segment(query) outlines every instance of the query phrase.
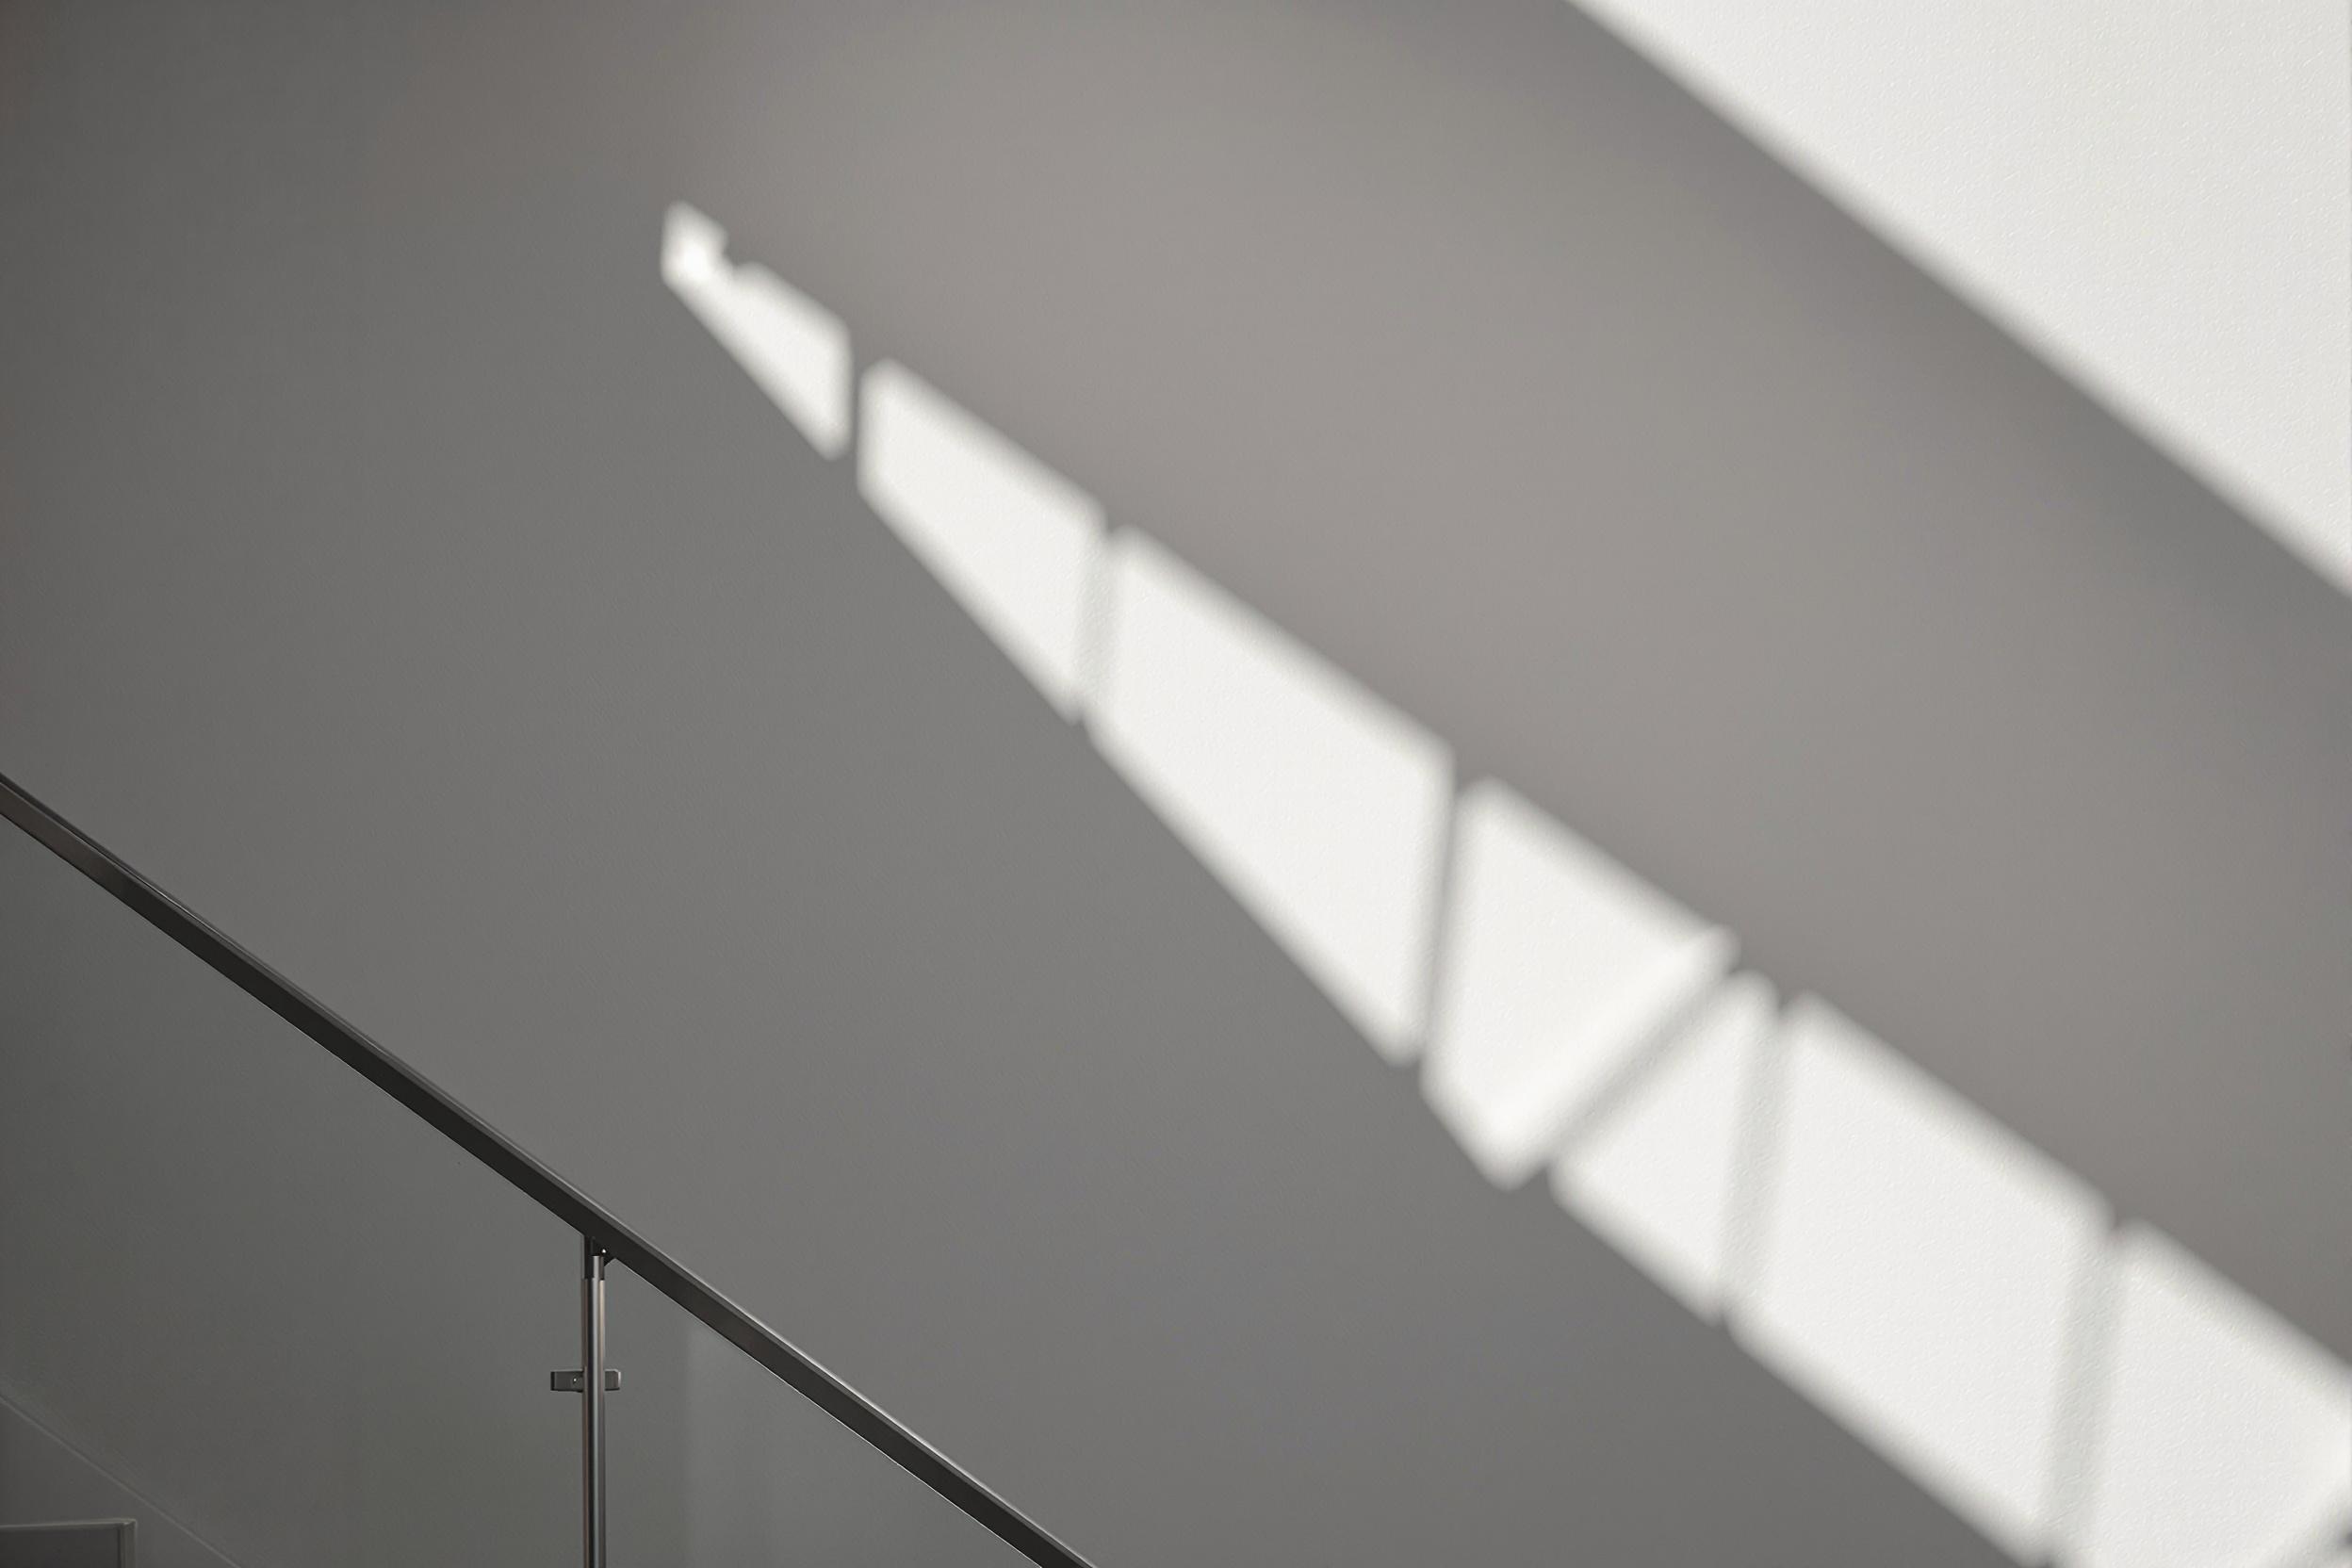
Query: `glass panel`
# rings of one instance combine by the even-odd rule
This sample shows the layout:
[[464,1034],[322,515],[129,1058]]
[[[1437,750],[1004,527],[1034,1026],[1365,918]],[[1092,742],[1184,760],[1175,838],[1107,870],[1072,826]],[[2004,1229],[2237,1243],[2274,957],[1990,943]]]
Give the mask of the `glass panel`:
[[151,1563],[310,1564],[552,1563],[577,1560],[578,1403],[547,1390],[548,1370],[577,1365],[577,1237],[386,1097],[12,826],[0,823],[0,1524],[124,1514],[139,1519],[139,1558]]
[[932,1568],[1014,1568],[1026,1560],[866,1445],[758,1364],[616,1265],[609,1282],[610,1345],[625,1381],[610,1407],[612,1561],[694,1568],[761,1568],[791,1563],[928,1565]]

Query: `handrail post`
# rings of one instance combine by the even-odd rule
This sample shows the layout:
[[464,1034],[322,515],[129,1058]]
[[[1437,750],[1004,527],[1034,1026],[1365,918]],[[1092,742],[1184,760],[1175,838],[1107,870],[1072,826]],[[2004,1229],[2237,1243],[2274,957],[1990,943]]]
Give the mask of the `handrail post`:
[[582,1457],[582,1537],[584,1568],[607,1568],[607,1498],[606,1477],[607,1414],[605,1274],[609,1258],[593,1238],[583,1235],[580,1327],[580,1374]]

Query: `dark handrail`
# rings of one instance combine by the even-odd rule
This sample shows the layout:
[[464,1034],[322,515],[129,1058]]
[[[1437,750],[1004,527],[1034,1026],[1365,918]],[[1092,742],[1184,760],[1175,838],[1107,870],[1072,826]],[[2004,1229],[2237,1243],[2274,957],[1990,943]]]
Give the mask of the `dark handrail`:
[[1089,1568],[1082,1558],[797,1348],[656,1247],[396,1056],[168,894],[8,778],[0,774],[0,813],[172,939],[330,1052],[520,1192],[774,1374],[968,1516],[1041,1568]]

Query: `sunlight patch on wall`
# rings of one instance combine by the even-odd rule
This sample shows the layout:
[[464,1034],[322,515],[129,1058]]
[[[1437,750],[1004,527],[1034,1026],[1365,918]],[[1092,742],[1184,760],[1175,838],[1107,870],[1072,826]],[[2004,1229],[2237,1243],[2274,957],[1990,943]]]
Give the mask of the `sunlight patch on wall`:
[[1933,5],[1811,0],[1795,7],[1734,0],[1575,0],[1772,155],[2220,492],[2339,588],[2352,594],[2352,11],[2342,0],[2173,0],[2154,5],[1957,0]]
[[2102,1428],[2095,1439],[2096,1470],[2081,1540],[2067,1559],[2087,1568],[2259,1568],[2297,1560],[2330,1538],[2352,1507],[2352,1382],[2340,1365],[2176,1246],[2146,1228],[2134,1228],[2118,1241],[2118,1300]]
[[1114,539],[1102,681],[1088,721],[1103,753],[1383,1054],[1401,1061],[1417,1049],[1450,779],[1449,753],[1441,743],[1148,539],[1125,530]]
[[844,450],[849,437],[849,396],[852,364],[848,333],[841,319],[757,264],[731,267],[725,256],[726,232],[695,210],[681,204],[671,206],[664,224],[662,278],[819,451],[829,458]]
[[1075,716],[1085,688],[1088,594],[1102,533],[1102,510],[1092,498],[901,366],[887,361],[867,370],[861,386],[858,482],[863,497],[1066,717]]
[[1784,1105],[1772,1159],[1760,1280],[1734,1326],[1766,1361],[1851,1424],[2019,1560],[2034,1560],[2045,1544],[2070,1308],[2106,1225],[2106,1206],[2095,1192],[1818,1001],[1804,998],[1787,1017]]
[[1742,973],[1723,986],[1670,1045],[1663,1058],[1589,1135],[1574,1144],[1554,1168],[1554,1191],[1562,1203],[1703,1317],[1720,1316],[1730,1271],[1735,1184],[1741,1177],[1750,1110],[1775,1021],[1773,988],[1759,976]]
[[1094,499],[899,365],[870,368],[851,431],[849,338],[836,319],[758,269],[729,267],[717,225],[678,206],[663,231],[662,276],[822,453],[855,440],[863,498],[1067,721],[1084,722],[1100,753],[1384,1057],[1422,1063],[1423,1094],[1481,1172],[1507,1186],[1549,1165],[1560,1202],[1695,1313],[1710,1319],[2021,1562],[2083,1568],[2290,1568],[2318,1560],[2352,1515],[2352,1371],[2149,1230],[2111,1234],[2103,1198],[1822,1002],[1802,998],[1778,1016],[1769,981],[1728,973],[1736,940],[1494,779],[1454,796],[1448,746],[1140,532],[1109,532]]
[[1457,826],[1453,886],[1445,941],[1446,959],[1424,1085],[1430,1104],[1492,1181],[1513,1185],[1550,1160],[1572,1119],[1660,1027],[1726,971],[1735,950],[1730,934],[1699,919],[1500,784],[1484,779],[1463,792]]

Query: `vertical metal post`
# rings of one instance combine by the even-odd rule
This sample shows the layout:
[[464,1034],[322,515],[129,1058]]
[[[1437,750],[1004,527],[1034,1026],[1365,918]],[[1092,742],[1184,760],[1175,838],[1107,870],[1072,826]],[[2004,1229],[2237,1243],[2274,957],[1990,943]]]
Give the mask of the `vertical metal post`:
[[584,1568],[607,1568],[606,1452],[607,1444],[605,1273],[609,1257],[591,1237],[582,1236],[580,1379],[582,1455],[582,1533]]

